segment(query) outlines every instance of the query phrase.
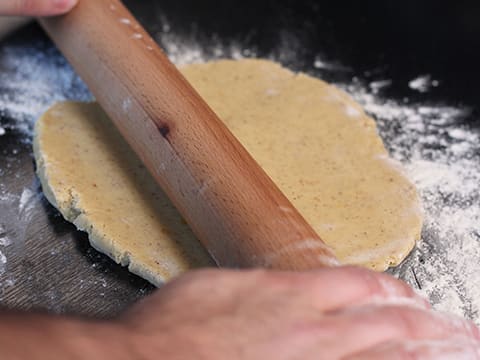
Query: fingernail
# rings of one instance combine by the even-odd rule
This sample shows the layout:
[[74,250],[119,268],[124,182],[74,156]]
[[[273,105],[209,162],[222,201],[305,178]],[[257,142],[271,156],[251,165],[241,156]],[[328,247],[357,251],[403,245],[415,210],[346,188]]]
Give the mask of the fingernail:
[[77,0],[52,0],[53,4],[54,7],[58,10],[63,11],[67,11],[71,9],[77,2]]

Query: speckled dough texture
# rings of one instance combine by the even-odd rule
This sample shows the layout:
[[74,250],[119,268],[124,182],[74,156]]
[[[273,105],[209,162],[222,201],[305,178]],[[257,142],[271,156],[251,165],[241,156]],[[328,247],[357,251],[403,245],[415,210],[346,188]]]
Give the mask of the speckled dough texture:
[[[376,130],[375,122],[344,92],[322,81],[303,74],[296,74],[272,62],[263,60],[227,60],[186,66],[181,70],[187,78],[331,248],[342,262],[366,266],[380,271],[397,264],[408,254],[420,236],[423,218],[419,198],[415,188],[403,174],[400,164],[390,159]],[[48,110],[36,124],[34,147],[38,173],[47,198],[65,217],[79,228],[88,232],[92,245],[118,262],[129,266],[130,270],[157,285],[192,267],[211,265],[211,261],[188,227],[120,136],[97,104],[60,103]]]
[[121,136],[103,111],[96,103],[79,103],[70,102],[56,104],[42,116],[35,126],[34,149],[38,175],[46,198],[58,209],[65,219],[73,223],[79,229],[87,232],[92,246],[118,263],[127,266],[130,271],[144,278],[157,286],[191,268],[214,264],[177,211]]

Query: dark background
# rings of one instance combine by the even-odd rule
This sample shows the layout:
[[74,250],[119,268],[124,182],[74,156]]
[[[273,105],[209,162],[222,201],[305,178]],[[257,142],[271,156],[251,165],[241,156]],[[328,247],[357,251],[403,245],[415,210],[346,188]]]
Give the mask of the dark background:
[[[206,35],[218,34],[225,39],[238,39],[244,44],[258,48],[260,56],[271,53],[278,43],[280,32],[286,29],[302,39],[301,58],[306,64],[311,64],[315,55],[320,52],[328,58],[339,60],[354,70],[354,75],[362,77],[365,71],[380,70],[374,76],[381,75],[394,80],[391,92],[399,96],[415,96],[408,89],[406,81],[426,72],[443,84],[430,95],[429,99],[478,104],[477,88],[480,78],[478,67],[480,60],[480,2],[472,1],[391,0],[375,1],[348,1],[248,0],[242,1],[185,0],[177,1],[126,1],[127,5],[141,18],[150,30],[156,31],[157,15],[162,10],[177,30],[186,30],[195,22],[199,30]],[[152,3],[158,11],[151,12]],[[304,64],[296,64],[301,68]]]

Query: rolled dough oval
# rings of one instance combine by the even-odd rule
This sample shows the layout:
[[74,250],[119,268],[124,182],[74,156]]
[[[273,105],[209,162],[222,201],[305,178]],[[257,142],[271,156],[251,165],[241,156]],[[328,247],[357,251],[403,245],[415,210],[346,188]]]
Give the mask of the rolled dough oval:
[[[185,66],[182,72],[336,254],[342,263],[360,265],[379,270],[398,264],[410,251],[420,236],[423,218],[419,198],[414,187],[402,173],[400,165],[389,157],[377,132],[375,122],[344,92],[318,79],[302,74],[296,74],[272,62],[263,60],[223,61]],[[207,253],[198,243],[191,231],[97,104],[68,102],[55,105],[40,118],[35,127],[34,150],[38,173],[46,196],[65,218],[89,234],[90,244],[119,263],[129,266],[129,270],[157,285],[191,268],[213,264]]]

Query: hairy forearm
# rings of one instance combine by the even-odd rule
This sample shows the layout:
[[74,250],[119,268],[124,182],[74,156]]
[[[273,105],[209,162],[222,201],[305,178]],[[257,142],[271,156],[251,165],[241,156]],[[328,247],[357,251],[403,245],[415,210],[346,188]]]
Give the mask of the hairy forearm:
[[73,359],[77,360],[86,359],[91,360],[111,358],[122,359],[128,358],[128,345],[121,327],[112,322],[89,321],[58,316],[34,314],[22,314],[6,312],[0,312],[0,349],[3,359],[26,359],[33,360],[42,359],[56,360]]

